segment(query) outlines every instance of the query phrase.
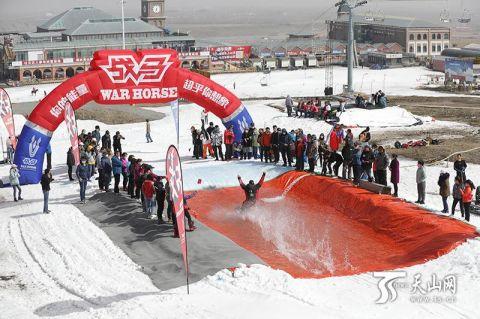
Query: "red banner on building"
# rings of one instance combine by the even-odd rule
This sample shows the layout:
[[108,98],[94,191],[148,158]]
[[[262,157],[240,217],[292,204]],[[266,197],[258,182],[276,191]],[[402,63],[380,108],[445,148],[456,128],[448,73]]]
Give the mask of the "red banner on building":
[[249,58],[251,51],[251,46],[225,46],[221,47],[210,47],[210,53],[212,61],[236,61]]
[[184,212],[184,203],[183,184],[181,163],[177,148],[171,144],[167,152],[166,161],[166,174],[170,189],[171,199],[174,205],[174,210],[176,217],[176,222],[178,229],[178,233],[180,240],[183,257],[187,278],[187,285],[188,283],[188,263],[187,248],[185,227]]
[[74,156],[75,161],[75,165],[79,166],[80,162],[80,154],[78,136],[78,130],[77,126],[75,113],[71,104],[67,103],[65,106],[65,122],[69,135],[71,142],[72,152]]
[[8,93],[2,88],[0,88],[0,115],[2,118],[7,130],[9,136],[8,136],[11,142],[14,149],[16,149],[16,140],[13,113],[11,102]]

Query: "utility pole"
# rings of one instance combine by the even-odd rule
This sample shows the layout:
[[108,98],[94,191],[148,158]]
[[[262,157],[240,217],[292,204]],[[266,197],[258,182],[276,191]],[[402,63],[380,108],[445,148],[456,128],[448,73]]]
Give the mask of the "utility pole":
[[126,1],[125,0],[121,0],[121,5],[122,23],[122,47],[124,51],[126,49],[125,38],[125,24],[124,9],[124,5]]
[[353,78],[354,56],[354,47],[355,43],[354,38],[354,32],[353,11],[354,9],[363,5],[367,4],[367,0],[358,1],[360,0],[342,0],[334,5],[337,7],[341,6],[348,10],[349,20],[349,31],[348,36],[347,55],[348,77],[348,93],[354,93],[353,86]]

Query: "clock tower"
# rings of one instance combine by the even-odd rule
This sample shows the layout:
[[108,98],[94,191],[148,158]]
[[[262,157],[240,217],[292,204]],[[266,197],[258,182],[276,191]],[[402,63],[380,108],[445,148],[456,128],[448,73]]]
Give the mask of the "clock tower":
[[165,0],[141,0],[141,20],[142,20],[159,28],[165,28],[165,22],[166,18],[165,13]]

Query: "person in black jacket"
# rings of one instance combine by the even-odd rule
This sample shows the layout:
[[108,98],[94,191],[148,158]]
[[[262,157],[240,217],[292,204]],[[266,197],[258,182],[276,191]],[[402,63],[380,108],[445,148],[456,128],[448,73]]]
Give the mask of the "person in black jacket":
[[75,164],[75,160],[74,155],[72,149],[72,147],[70,147],[67,153],[67,163],[69,180],[72,181],[74,181],[72,174],[73,172],[73,167]]
[[368,177],[368,181],[371,182],[373,181],[372,172],[372,167],[374,159],[373,154],[369,146],[365,146],[365,147],[361,155],[361,160],[363,173],[361,174],[365,173]]
[[465,159],[464,161],[461,154],[457,154],[456,159],[454,163],[454,170],[455,170],[458,177],[461,178],[461,182],[464,183],[466,180],[466,175],[465,173],[467,166]]
[[121,132],[117,131],[113,138],[113,142],[114,154],[117,152],[119,152],[121,154],[122,154],[122,150],[121,141],[122,139],[126,139],[119,133]]
[[279,137],[279,150],[281,153],[283,161],[283,166],[286,167],[287,165],[287,161],[288,159],[288,164],[291,168],[292,164],[292,157],[290,154],[290,145],[292,142],[292,140],[286,129],[282,129],[281,133]]
[[352,177],[351,172],[352,174],[353,162],[353,157],[355,150],[353,144],[349,143],[345,143],[343,148],[342,149],[343,162],[342,173],[342,178],[345,179],[351,179]]
[[279,151],[279,138],[281,133],[281,129],[274,125],[271,137],[271,144],[272,150],[274,157],[274,162],[276,165],[279,161],[280,154]]
[[157,205],[157,210],[158,224],[164,224],[165,222],[163,219],[163,212],[165,204],[166,194],[166,190],[165,190],[163,182],[161,181],[161,177],[157,177],[155,184],[156,197]]
[[342,165],[343,161],[343,157],[339,153],[332,151],[328,160],[328,165],[331,175],[331,164],[333,164],[334,162],[333,171],[334,175],[337,176],[338,176],[340,166]]
[[106,150],[111,150],[111,139],[109,131],[107,130],[103,136],[102,139],[102,148]]
[[50,169],[46,168],[48,169],[45,169],[44,173],[41,178],[41,185],[44,197],[44,204],[43,213],[47,214],[51,212],[48,209],[48,202],[49,198],[50,184],[52,180],[52,176],[50,172]]
[[245,200],[242,205],[241,210],[243,210],[251,207],[255,205],[257,198],[257,194],[263,183],[265,178],[266,174],[267,173],[263,172],[262,176],[258,183],[256,183],[252,180],[250,180],[248,184],[244,184],[244,183],[241,178],[240,175],[237,176],[239,183],[245,194]]

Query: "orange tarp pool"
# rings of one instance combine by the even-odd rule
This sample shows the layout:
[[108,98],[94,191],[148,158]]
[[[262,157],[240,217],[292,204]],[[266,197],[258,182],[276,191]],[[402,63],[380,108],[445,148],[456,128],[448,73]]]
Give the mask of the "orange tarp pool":
[[273,268],[285,270],[294,277],[309,278],[355,274],[368,271],[389,270],[426,262],[447,253],[468,239],[478,236],[474,227],[453,219],[435,215],[421,208],[386,195],[377,195],[356,187],[344,181],[294,172],[290,172],[264,184],[260,191],[256,207],[247,212],[241,212],[237,210],[244,198],[243,191],[238,187],[200,191],[197,196],[189,201],[189,205],[196,211],[198,219],[209,227],[223,234],[239,245],[255,254]]

